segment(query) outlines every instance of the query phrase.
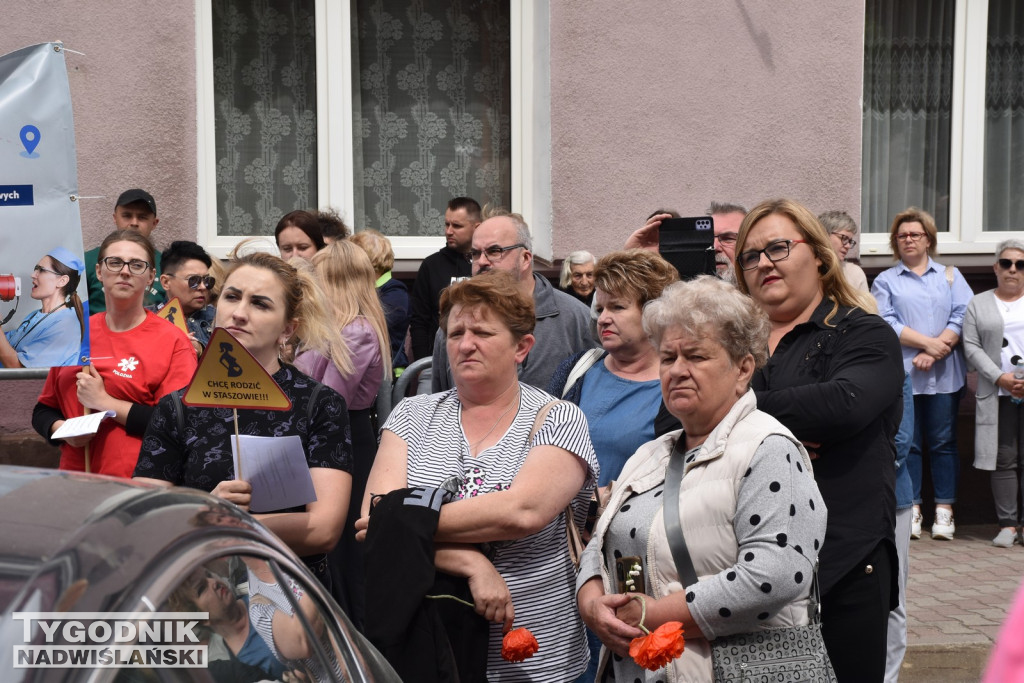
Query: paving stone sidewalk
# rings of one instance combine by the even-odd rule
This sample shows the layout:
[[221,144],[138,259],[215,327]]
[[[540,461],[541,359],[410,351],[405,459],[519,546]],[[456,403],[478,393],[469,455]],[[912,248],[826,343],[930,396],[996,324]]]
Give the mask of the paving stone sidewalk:
[[990,540],[998,530],[994,525],[958,527],[954,542],[931,540],[927,528],[921,539],[910,542],[910,572],[907,590],[908,616],[908,650],[900,680],[909,683],[923,682],[948,683],[979,680],[991,649],[1018,587],[1024,577],[1024,548],[1018,546],[1008,549],[993,547]]

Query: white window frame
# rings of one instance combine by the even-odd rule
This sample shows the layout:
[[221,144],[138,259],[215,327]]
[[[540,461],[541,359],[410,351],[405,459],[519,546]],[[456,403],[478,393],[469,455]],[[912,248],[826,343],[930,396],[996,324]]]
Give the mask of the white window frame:
[[[510,0],[511,60],[511,118],[512,210],[522,214],[532,229],[536,254],[551,259],[550,100],[549,0]],[[318,201],[320,206],[337,208],[348,225],[352,225],[354,200],[354,164],[352,140],[351,0],[315,0],[316,30]],[[243,237],[217,235],[215,120],[213,70],[212,8],[209,0],[196,0],[197,164],[197,239],[211,255],[224,258]],[[443,237],[395,237],[390,237],[397,259],[421,259],[445,245]]]
[[[941,254],[958,255],[982,254],[990,256],[999,242],[1012,237],[1024,239],[1024,231],[982,231],[985,115],[985,87],[987,44],[988,0],[960,0],[955,7],[951,131],[949,232],[939,234],[939,250]],[[888,233],[862,233],[862,256],[891,254]]]

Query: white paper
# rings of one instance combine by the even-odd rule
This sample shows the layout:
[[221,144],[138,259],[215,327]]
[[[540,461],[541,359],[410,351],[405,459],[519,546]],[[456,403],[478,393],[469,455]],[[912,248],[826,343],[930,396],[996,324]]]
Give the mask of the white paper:
[[258,513],[275,511],[304,505],[317,500],[301,439],[298,435],[278,437],[239,436],[242,461],[240,470],[237,439],[233,434],[230,438],[236,475],[241,472],[240,478],[250,483],[253,489],[249,510]]
[[51,434],[51,439],[56,440],[96,434],[103,419],[116,417],[115,411],[109,411],[93,413],[79,417],[71,418],[66,419],[62,425]]

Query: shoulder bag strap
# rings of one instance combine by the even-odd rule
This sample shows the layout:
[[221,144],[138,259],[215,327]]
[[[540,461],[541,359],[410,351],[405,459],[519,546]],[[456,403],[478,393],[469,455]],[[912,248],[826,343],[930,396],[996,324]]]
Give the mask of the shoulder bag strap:
[[173,392],[169,395],[171,396],[170,401],[174,411],[177,429],[178,429],[178,437],[181,443],[185,443],[185,423],[183,411],[183,407],[181,397],[178,392]]
[[568,376],[562,391],[562,398],[569,392],[572,387],[590,368],[594,366],[603,355],[605,351],[601,348],[597,348],[586,351],[577,362]]
[[307,429],[309,429],[309,425],[312,425],[313,419],[313,413],[316,406],[316,402],[324,386],[323,384],[318,382],[311,392],[310,397],[307,403]]
[[697,583],[697,577],[693,563],[684,539],[680,523],[679,506],[680,487],[684,469],[683,454],[680,445],[684,438],[682,433],[671,454],[666,473],[663,515],[667,538],[680,580],[684,588]]
[[[568,548],[574,566],[579,569],[580,561],[585,545],[575,521],[573,508],[571,500],[564,512],[566,525]],[[551,408],[562,401],[555,400],[541,407],[538,413],[528,438],[528,444],[539,430]]]

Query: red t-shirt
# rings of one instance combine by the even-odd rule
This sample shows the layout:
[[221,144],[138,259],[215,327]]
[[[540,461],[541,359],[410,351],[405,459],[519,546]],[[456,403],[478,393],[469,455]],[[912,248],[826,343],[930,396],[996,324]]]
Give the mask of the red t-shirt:
[[[196,355],[186,335],[173,324],[148,311],[145,320],[139,325],[125,332],[113,332],[105,325],[106,312],[90,316],[90,354],[95,359],[92,363],[103,379],[106,392],[114,398],[147,405],[156,405],[160,397],[188,385],[197,367]],[[128,434],[123,426],[109,418],[104,420],[90,444],[90,468],[92,472],[128,478],[132,476],[139,454],[142,438]],[[80,367],[54,367],[48,374],[39,402],[57,409],[67,418],[82,416],[84,411],[77,398],[76,377]],[[85,471],[84,449],[62,443],[60,469]]]

